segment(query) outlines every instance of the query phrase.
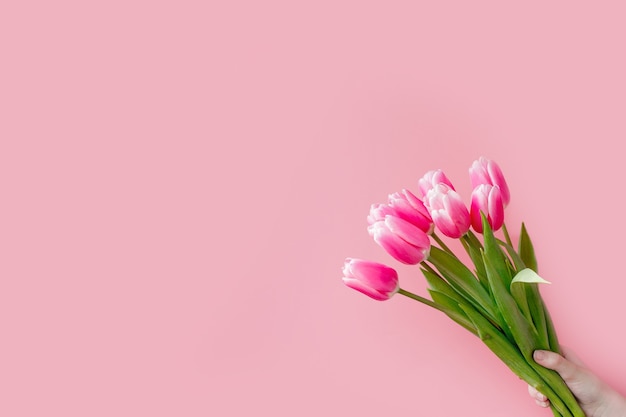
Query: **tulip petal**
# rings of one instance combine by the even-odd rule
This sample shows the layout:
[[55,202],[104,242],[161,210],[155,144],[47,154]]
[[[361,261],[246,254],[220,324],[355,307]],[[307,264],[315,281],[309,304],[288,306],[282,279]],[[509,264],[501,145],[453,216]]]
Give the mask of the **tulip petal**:
[[430,240],[428,236],[424,231],[405,220],[398,217],[390,216],[385,217],[385,224],[391,232],[397,235],[408,243],[421,248],[428,247],[430,244]]
[[408,190],[404,189],[399,194],[398,192],[388,195],[388,202],[389,206],[394,212],[389,213],[405,220],[416,226],[427,233],[431,233],[433,229],[433,224],[430,215],[423,202],[420,200]]
[[496,185],[497,186],[493,186],[489,194],[488,199],[489,222],[493,230],[499,230],[502,226],[504,222],[504,205],[501,192],[500,187]]
[[398,284],[398,276],[395,270],[385,265],[369,261],[362,261],[353,261],[351,265],[351,271],[354,277],[358,279],[365,284],[371,287],[376,288],[380,291],[386,292],[390,292],[395,290]]
[[382,221],[388,215],[395,215],[396,211],[391,206],[382,204],[372,204],[369,213],[367,217],[368,224],[371,225],[378,221]]
[[[412,245],[400,237],[394,234],[383,225],[382,227],[378,226],[374,231],[373,236],[374,240],[393,257],[400,262],[411,265],[417,264],[423,261],[428,255],[428,249],[424,248],[419,248]],[[377,225],[381,223],[380,221]]]
[[444,210],[431,211],[431,215],[435,224],[440,231],[445,235],[452,238],[457,238],[461,236],[461,235],[457,229],[453,220],[450,216],[448,212]]
[[510,200],[510,192],[507,184],[503,174],[499,166],[493,161],[489,161],[487,165],[487,170],[488,174],[491,179],[493,185],[497,185],[500,189],[502,194],[502,199],[505,207],[507,206]]
[[343,281],[347,286],[364,294],[378,301],[388,300],[390,297],[364,284],[356,279],[343,277]]
[[418,180],[418,193],[421,198],[425,198],[429,191],[439,184],[443,184],[447,185],[450,189],[454,190],[454,187],[451,182],[443,172],[440,168],[437,170],[432,170],[427,172],[423,177]]

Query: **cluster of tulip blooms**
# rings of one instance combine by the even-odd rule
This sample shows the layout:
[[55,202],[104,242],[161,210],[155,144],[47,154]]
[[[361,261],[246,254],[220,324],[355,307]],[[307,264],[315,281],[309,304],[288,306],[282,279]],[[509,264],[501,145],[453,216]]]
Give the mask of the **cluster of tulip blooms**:
[[[516,248],[512,242],[504,221],[504,211],[510,200],[509,189],[501,170],[494,161],[482,157],[472,163],[469,172],[473,189],[469,210],[451,182],[441,170],[428,171],[418,182],[417,196],[405,189],[389,196],[387,204],[372,204],[367,220],[369,235],[390,255],[403,264],[418,265],[428,284],[429,299],[400,288],[397,271],[390,266],[362,259],[347,258],[343,268],[343,280],[346,285],[376,300],[386,300],[398,293],[441,311],[455,322],[474,334],[518,376],[550,399],[553,415],[561,417],[585,417],[583,412],[571,392],[558,374],[535,363],[531,355],[535,349],[560,351],[557,337],[548,311],[539,292],[538,284],[547,282],[537,274],[537,264],[532,243],[523,222]],[[447,246],[437,232],[452,239],[459,239],[472,264],[472,270]],[[499,238],[494,233],[502,230],[503,239]]]

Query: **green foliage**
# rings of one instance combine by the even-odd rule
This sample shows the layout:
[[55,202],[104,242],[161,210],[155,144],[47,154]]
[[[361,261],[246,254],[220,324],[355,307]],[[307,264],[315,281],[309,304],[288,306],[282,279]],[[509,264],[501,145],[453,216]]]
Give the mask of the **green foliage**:
[[[534,248],[525,226],[522,225],[517,251],[509,242],[508,235],[506,241],[497,239],[484,214],[482,242],[471,230],[461,238],[461,243],[471,261],[473,270],[466,265],[445,245],[431,247],[430,256],[422,265],[422,272],[428,284],[431,298],[426,303],[442,311],[455,322],[474,334],[518,376],[547,396],[551,402],[554,415],[566,417],[584,417],[583,413],[567,386],[558,374],[535,363],[532,356],[536,349],[559,351],[558,340],[550,317],[539,291],[538,284],[547,282],[537,274],[537,265]],[[411,297],[420,300],[418,296]]]

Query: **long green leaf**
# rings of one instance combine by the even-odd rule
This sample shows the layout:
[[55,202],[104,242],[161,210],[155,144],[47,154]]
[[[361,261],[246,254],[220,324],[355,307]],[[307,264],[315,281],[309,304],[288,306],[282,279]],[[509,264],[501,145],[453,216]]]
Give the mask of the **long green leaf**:
[[513,297],[521,311],[529,322],[534,324],[535,323],[531,307],[529,305],[529,301],[527,296],[526,289],[523,283],[520,283],[516,285],[512,284],[510,289],[512,297]]
[[527,287],[522,285],[512,285],[518,272],[527,268],[520,256],[511,245],[501,240],[496,239],[499,245],[505,249],[513,263],[515,267],[516,274],[511,282],[510,291],[513,297],[526,318],[530,322],[534,324],[539,335],[543,336],[544,332],[538,328],[545,329],[545,323],[540,322],[538,326],[536,322],[537,318],[537,314],[532,312],[536,310],[536,306],[529,305],[529,298],[527,294]]
[[[464,297],[460,294],[446,281],[434,271],[430,271],[426,269],[421,269],[429,286],[429,291],[433,297],[433,301],[437,301],[435,298],[440,296],[432,293],[435,292],[440,295],[444,295],[447,297],[440,302],[445,303],[449,300],[458,308],[460,313],[467,318],[459,306],[461,304],[465,305],[469,308],[476,308],[470,305]],[[473,334],[476,334],[476,330],[471,326]],[[495,327],[499,328],[497,323],[492,323]],[[488,317],[487,320],[491,320]],[[468,323],[471,325],[471,321]]]
[[[553,328],[551,328],[546,317],[545,307],[542,300],[536,285],[530,284],[521,284],[513,285],[518,277],[518,274],[512,279],[510,290],[513,297],[524,314],[533,325],[542,341],[550,345],[551,349],[558,352],[560,348],[553,346],[550,340],[557,340],[556,335]],[[528,267],[522,258],[515,250],[512,246],[498,239],[498,243],[505,249],[514,263],[518,273],[526,269],[536,272],[537,271]],[[527,262],[534,263],[536,269],[536,263],[530,239],[526,233],[519,247],[526,247]]]
[[504,248],[513,262],[514,266],[517,271],[521,271],[523,269],[527,267],[524,262],[520,256],[511,245],[499,239],[496,239],[497,243]]
[[428,270],[422,269],[422,273],[423,273],[428,284],[430,288],[442,293],[455,300],[457,304],[461,303],[468,303],[465,297],[457,292],[450,284],[437,274]]
[[436,303],[440,306],[442,311],[451,319],[475,335],[478,335],[477,331],[472,323],[456,301],[445,294],[432,289],[428,289],[432,299]]
[[[508,290],[512,277],[511,272],[507,265],[505,256],[497,242],[487,219],[483,213],[481,213],[483,228],[484,252],[491,262],[496,274],[503,283],[505,288]],[[491,282],[489,286],[493,288]]]
[[473,306],[496,323],[503,324],[499,318],[495,304],[488,293],[472,272],[457,257],[453,256],[446,252],[433,246],[431,249],[428,261],[432,263],[449,284]]
[[[524,316],[519,309],[515,301],[507,290],[499,276],[491,259],[485,253],[484,258],[486,270],[495,300],[515,343],[523,356],[530,365],[562,399],[571,411],[574,416],[585,417],[575,398],[558,373],[536,364],[532,356],[534,350],[539,349],[549,350],[549,345],[546,345],[537,334],[533,327]],[[487,250],[487,243],[485,247]]]
[[506,332],[515,342],[527,360],[532,360],[532,352],[538,348],[547,349],[548,346],[540,346],[538,335],[533,327],[522,313],[516,302],[508,291],[501,278],[494,266],[491,258],[485,252],[484,261],[488,278],[490,283],[493,295],[499,310],[506,324]]
[[462,244],[464,248],[468,254],[475,268],[476,275],[483,286],[487,291],[490,291],[488,282],[484,268],[481,252],[482,246],[479,242],[478,245],[466,234],[460,239]]
[[[538,287],[536,285],[527,288],[527,298],[532,299],[533,308],[537,313],[537,318],[543,317],[543,331],[547,336],[552,351],[560,352],[560,347],[556,331],[552,320],[548,310],[542,298]],[[524,223],[522,223],[518,247],[520,255],[527,267],[538,273],[538,265],[533,244]],[[543,314],[538,313],[542,310]]]
[[529,236],[524,223],[522,223],[518,246],[519,254],[527,268],[528,267],[538,273],[538,267],[534,249],[532,242]]
[[549,346],[552,351],[553,347],[550,341],[550,333],[546,315],[546,310],[538,290],[538,284],[532,283],[513,283],[511,287],[518,287],[522,286],[526,296],[527,302],[535,329],[543,344]]
[[[552,351],[559,353],[561,352],[561,350],[557,335],[554,326],[552,319],[546,305],[542,301],[542,305],[544,309],[544,313],[546,325],[546,328],[548,335],[549,344]],[[539,298],[541,301],[541,297],[539,294]]]

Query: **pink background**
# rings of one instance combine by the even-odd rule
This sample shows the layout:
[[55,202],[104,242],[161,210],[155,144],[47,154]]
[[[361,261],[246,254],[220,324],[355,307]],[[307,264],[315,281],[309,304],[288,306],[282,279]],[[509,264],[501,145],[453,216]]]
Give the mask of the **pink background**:
[[624,138],[626,134],[626,10],[621,1],[222,1],[62,1],[2,2],[0,13],[0,416],[421,416],[547,416],[551,413],[534,405],[523,384],[474,337],[437,312],[402,297],[380,304],[342,285],[340,268],[346,256],[374,259],[400,268],[404,287],[425,294],[425,286],[416,268],[402,268],[371,241],[364,228],[369,205],[404,187],[415,189],[418,178],[428,169],[443,168],[466,200],[469,194],[467,167],[481,154],[500,162],[514,196],[506,217],[512,230],[524,219],[536,244],[542,274],[554,284],[543,289],[563,343],[577,351],[603,378],[625,393],[624,278]]

